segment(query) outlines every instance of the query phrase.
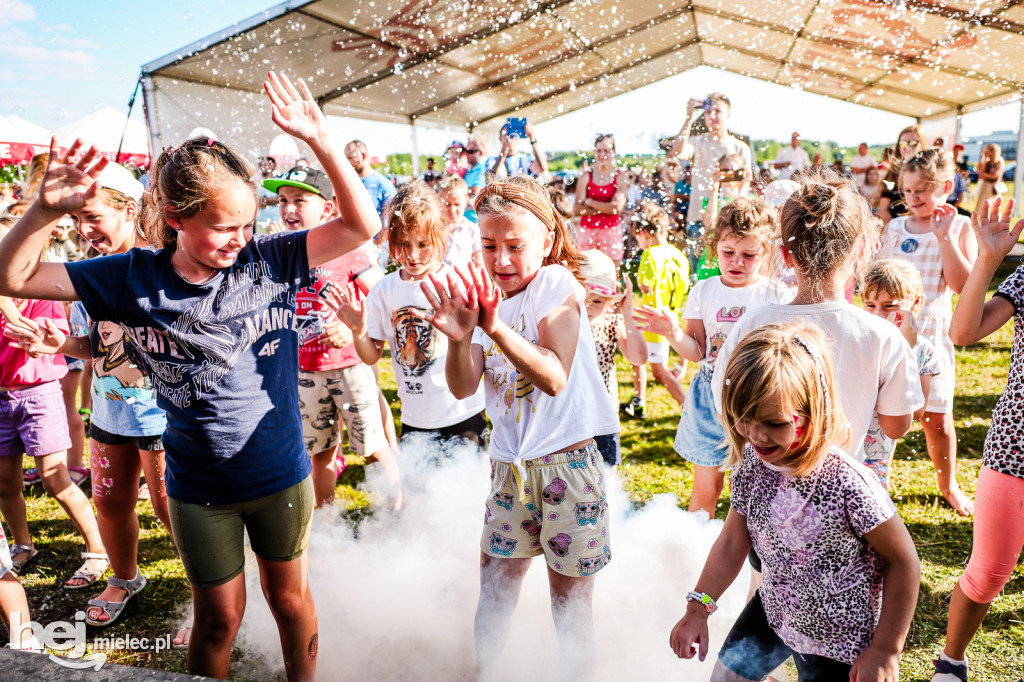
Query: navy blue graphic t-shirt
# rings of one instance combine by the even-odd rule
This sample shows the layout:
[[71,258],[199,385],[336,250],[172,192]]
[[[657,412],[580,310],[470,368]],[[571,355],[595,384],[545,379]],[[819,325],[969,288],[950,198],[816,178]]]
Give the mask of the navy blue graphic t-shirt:
[[167,414],[167,427],[163,439],[166,450],[168,496],[178,501],[199,504],[225,504],[253,500],[284,490],[302,481],[312,470],[303,442],[297,389],[298,346],[295,298],[298,289],[310,283],[305,231],[255,237],[240,252],[235,264],[221,270],[207,283],[193,285],[175,272],[170,262],[170,252],[135,249],[125,254],[65,264],[71,280],[90,317],[120,324],[157,392],[157,403]]

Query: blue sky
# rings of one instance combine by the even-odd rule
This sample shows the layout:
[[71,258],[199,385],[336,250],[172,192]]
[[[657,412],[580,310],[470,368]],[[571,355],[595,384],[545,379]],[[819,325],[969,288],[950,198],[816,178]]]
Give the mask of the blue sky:
[[[185,0],[177,2],[67,1],[0,0],[0,115],[15,114],[52,130],[107,105],[125,111],[141,65],[272,6],[273,0]],[[830,139],[852,146],[863,140],[873,143],[890,143],[909,119],[703,67],[538,126],[538,135],[548,148],[589,148],[594,132],[615,132],[624,151],[649,151],[652,136],[677,132],[683,116],[686,98],[719,89],[733,99],[732,128],[757,138],[787,139],[794,129],[809,139]],[[376,154],[409,150],[409,131],[402,126],[356,121],[344,121],[346,132],[366,140]],[[1013,104],[964,117],[964,135],[981,135],[997,129],[1016,129],[1020,105]],[[421,153],[439,153],[453,137],[451,132],[427,131],[420,134]],[[141,121],[141,98],[137,100],[133,117]]]

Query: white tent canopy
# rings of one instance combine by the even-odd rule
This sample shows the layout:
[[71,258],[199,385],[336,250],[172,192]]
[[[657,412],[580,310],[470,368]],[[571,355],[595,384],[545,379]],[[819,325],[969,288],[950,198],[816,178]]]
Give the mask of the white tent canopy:
[[148,155],[149,149],[145,126],[140,122],[128,119],[124,113],[110,107],[103,107],[95,112],[61,127],[55,133],[57,140],[67,147],[75,138],[81,138],[85,143],[94,145],[101,151],[111,153],[116,152],[120,146],[122,154]]

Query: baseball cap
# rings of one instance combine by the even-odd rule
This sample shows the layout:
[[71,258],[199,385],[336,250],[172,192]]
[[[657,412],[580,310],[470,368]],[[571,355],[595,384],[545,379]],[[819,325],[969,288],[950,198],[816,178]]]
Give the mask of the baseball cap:
[[284,185],[297,187],[320,195],[328,201],[332,201],[334,197],[333,187],[328,177],[323,171],[306,166],[295,166],[280,177],[263,180],[263,185],[266,189],[276,193],[280,187]]
[[118,191],[137,202],[141,201],[144,191],[144,187],[129,170],[116,163],[108,163],[98,178],[100,187]]

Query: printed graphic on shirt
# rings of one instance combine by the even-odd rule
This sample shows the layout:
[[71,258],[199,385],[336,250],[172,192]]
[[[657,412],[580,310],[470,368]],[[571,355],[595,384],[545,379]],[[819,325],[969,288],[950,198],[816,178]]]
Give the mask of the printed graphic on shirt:
[[314,273],[317,279],[310,286],[300,289],[296,296],[297,328],[299,336],[299,345],[303,346],[323,334],[326,330],[325,320],[331,312],[322,302],[331,292],[340,289],[335,284],[326,278],[331,272],[323,268],[316,268]]
[[415,306],[406,306],[396,309],[392,316],[392,322],[395,333],[395,350],[397,362],[408,377],[422,377],[437,359],[437,332],[431,323],[416,316],[413,311],[429,315],[430,311]]
[[96,324],[96,332],[98,337],[97,349],[100,354],[95,358],[93,366],[94,382],[94,391],[110,400],[124,401],[130,403],[139,400],[152,400],[153,394],[146,377],[129,356],[130,346],[125,346],[126,338],[125,332],[118,324],[107,321],[101,321]]
[[[532,383],[509,363],[500,348],[491,341],[488,347],[483,349],[484,353],[485,373],[492,383],[495,393],[499,398],[498,407],[504,406],[506,415],[515,404],[517,408],[516,422],[520,421],[523,413],[524,403],[529,403],[530,412],[535,412],[536,408],[531,396],[535,388]],[[520,315],[518,322],[510,326],[516,333],[525,338],[523,334],[526,327],[524,315]],[[501,369],[491,367],[487,359],[491,357],[498,358],[501,364]]]
[[[142,326],[137,327],[121,325],[126,334],[138,348],[153,385],[160,394],[178,408],[188,408],[210,391],[262,336],[281,330],[299,331],[299,319],[294,313],[295,293],[287,285],[274,280],[270,265],[264,261],[246,264],[228,275],[215,296],[204,297],[182,314],[165,330]],[[268,355],[277,349],[265,345],[260,354]]]

